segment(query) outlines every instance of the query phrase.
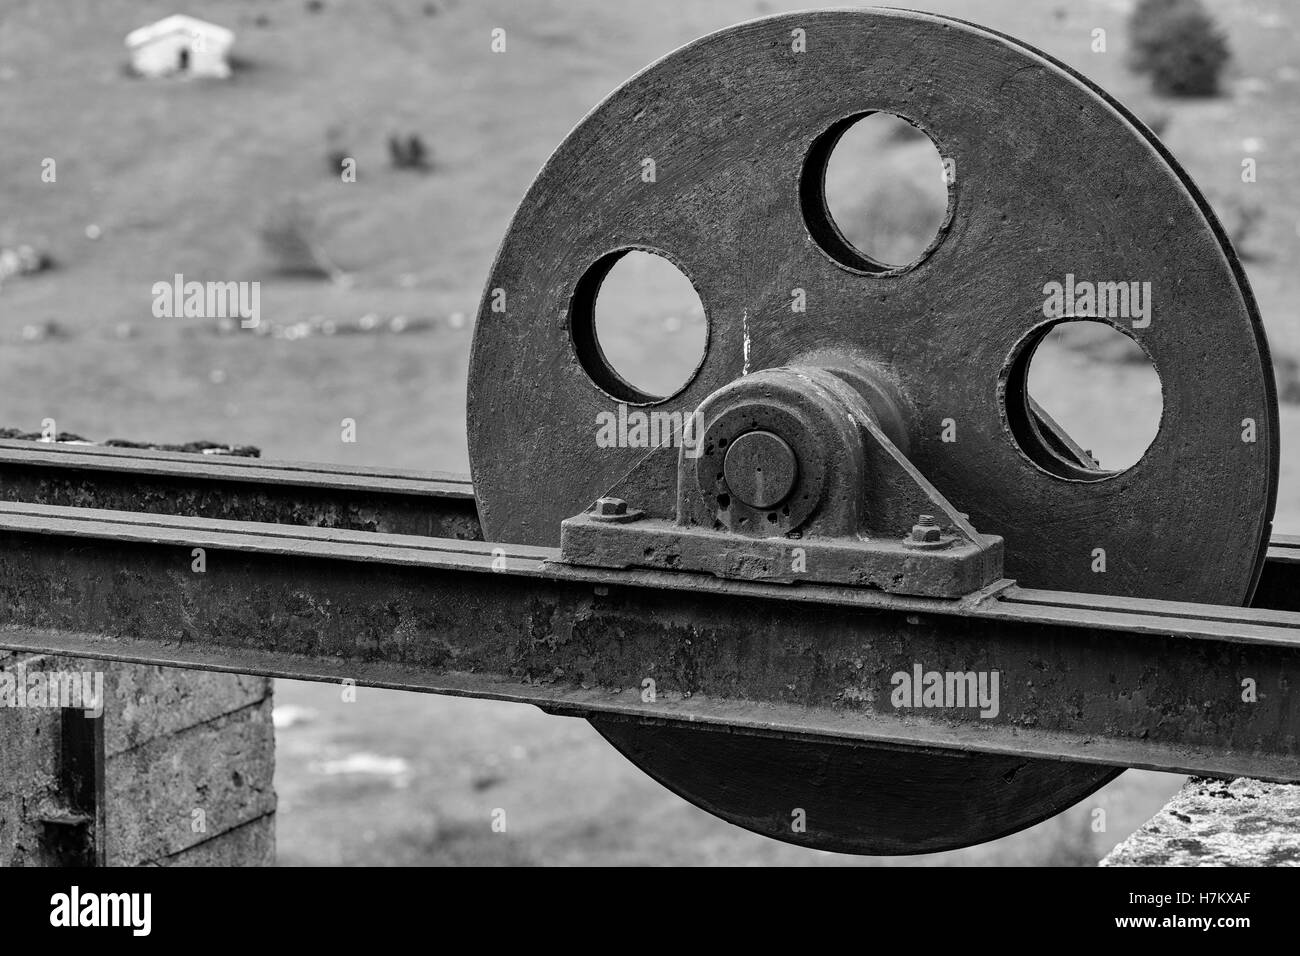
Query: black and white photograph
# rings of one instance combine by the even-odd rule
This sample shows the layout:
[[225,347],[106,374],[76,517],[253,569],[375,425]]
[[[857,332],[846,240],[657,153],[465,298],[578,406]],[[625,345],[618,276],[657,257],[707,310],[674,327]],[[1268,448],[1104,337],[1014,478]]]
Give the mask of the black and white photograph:
[[[1166,928],[1229,945],[1282,919],[1278,873],[1300,862],[1300,606],[1300,8],[1284,0],[919,0],[908,8],[744,0],[0,0],[0,864],[12,914],[35,929],[165,939],[178,915],[167,892],[286,894],[266,912],[300,909],[315,891],[419,886],[359,869],[859,868],[840,890],[945,897],[958,884],[994,919],[1016,894],[1052,894],[1060,930],[1149,938]],[[220,918],[251,929],[253,916],[232,902]]]

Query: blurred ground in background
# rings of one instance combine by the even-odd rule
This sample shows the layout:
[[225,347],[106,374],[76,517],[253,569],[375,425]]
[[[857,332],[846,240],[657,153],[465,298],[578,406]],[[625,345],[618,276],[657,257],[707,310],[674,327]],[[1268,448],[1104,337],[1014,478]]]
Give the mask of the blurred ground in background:
[[[686,41],[734,22],[799,6],[749,0],[713,3],[466,0],[239,0],[193,2],[0,0],[0,248],[33,242],[53,253],[56,270],[7,282],[0,292],[0,369],[5,407],[0,424],[37,430],[45,417],[86,437],[184,441],[202,438],[259,445],[267,457],[464,471],[464,387],[473,313],[495,248],[532,176],[574,123],[630,74]],[[722,824],[665,792],[607,747],[587,725],[516,706],[360,690],[357,703],[342,703],[338,688],[279,682],[280,859],[285,863],[1091,863],[1158,808],[1179,778],[1132,772],[1066,814],[1008,840],[952,854],[893,861],[848,859],[781,845]],[[1236,57],[1225,97],[1158,103],[1124,67],[1126,1],[912,3],[1012,33],[1084,72],[1148,120],[1165,120],[1164,139],[1231,226],[1246,203],[1262,203],[1265,213],[1247,239],[1248,269],[1280,365],[1295,371],[1300,339],[1292,308],[1300,293],[1300,182],[1283,172],[1297,168],[1300,74],[1293,47],[1296,12],[1285,1],[1213,3]],[[176,11],[234,28],[240,68],[229,82],[144,82],[124,75],[126,32]],[[192,279],[262,279],[262,320],[285,331],[283,337],[217,333],[210,322],[153,319],[151,286],[177,273]],[[296,195],[321,213],[323,246],[352,279],[351,286],[270,276],[255,234],[266,210]],[[632,276],[611,304],[624,314],[618,353],[648,369],[698,356],[700,319],[685,308],[666,313]],[[1131,384],[1127,365],[1094,378],[1091,395],[1063,389],[1067,375],[1045,374],[1041,401],[1060,417],[1090,414],[1131,446],[1126,410],[1100,401]],[[1300,422],[1294,405],[1283,405],[1285,460],[1277,528],[1300,532]],[[425,175],[390,169],[384,139],[415,130],[432,147],[433,171]],[[358,182],[343,185],[326,165],[327,131],[358,164]],[[913,167],[904,141],[893,175],[932,178],[938,170]],[[1062,373],[1092,361],[1085,350],[1052,353]],[[317,335],[329,322],[367,327],[365,335]],[[488,53],[489,30],[507,28],[508,54]],[[1259,159],[1259,183],[1240,182],[1244,155]],[[39,180],[44,157],[58,159],[57,184]],[[1108,30],[1108,53],[1091,53],[1091,30]],[[490,832],[494,808],[508,810],[508,834]],[[343,418],[357,421],[357,443],[339,441]],[[1090,828],[1097,807],[1107,810],[1106,832]]]

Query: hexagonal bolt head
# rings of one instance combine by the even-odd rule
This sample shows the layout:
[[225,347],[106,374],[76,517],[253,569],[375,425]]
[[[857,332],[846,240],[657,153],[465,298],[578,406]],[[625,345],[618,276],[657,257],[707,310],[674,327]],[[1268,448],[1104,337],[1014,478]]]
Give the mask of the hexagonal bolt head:
[[617,516],[626,515],[628,508],[627,503],[624,499],[604,497],[597,500],[592,510],[594,514],[602,516]]
[[942,535],[942,529],[936,522],[934,516],[923,514],[918,517],[917,523],[911,529],[911,541],[921,543],[940,542]]

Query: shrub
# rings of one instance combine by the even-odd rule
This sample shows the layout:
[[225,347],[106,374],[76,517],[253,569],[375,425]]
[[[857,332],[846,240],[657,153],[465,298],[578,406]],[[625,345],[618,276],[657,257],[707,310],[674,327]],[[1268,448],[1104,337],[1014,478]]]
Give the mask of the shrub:
[[1154,88],[1159,94],[1176,96],[1206,96],[1218,93],[1220,76],[1230,56],[1226,38],[1200,0],[1141,0],[1130,16],[1128,25],[1131,43],[1129,65],[1135,72],[1149,74]]
[[875,182],[852,203],[836,211],[836,223],[847,240],[859,250],[865,250],[884,263],[905,263],[915,258],[928,242],[946,206],[946,196],[940,197],[904,174],[892,179]]
[[335,276],[338,271],[324,254],[319,242],[319,228],[315,217],[300,200],[291,199],[277,204],[270,209],[260,227],[259,234],[263,247],[272,261],[272,270],[280,274],[318,277]]
[[1161,110],[1162,111],[1153,111],[1145,117],[1145,125],[1159,138],[1163,139],[1172,122],[1172,116],[1169,112]]
[[335,147],[328,150],[326,157],[327,167],[333,176],[339,176],[351,154],[347,149]]
[[1286,404],[1300,404],[1300,362],[1289,356],[1279,354],[1274,357],[1274,365],[1279,401]]
[[1265,211],[1260,203],[1231,197],[1215,204],[1215,209],[1234,249],[1242,260],[1251,261],[1260,258],[1260,251],[1255,244],[1263,222]]
[[343,127],[336,125],[332,125],[326,129],[326,163],[331,173],[335,176],[339,175],[346,160],[353,155],[351,150],[347,147]]
[[388,138],[388,150],[393,167],[399,169],[428,170],[431,164],[430,153],[423,140],[418,134],[413,133],[404,138],[395,134],[390,134]]

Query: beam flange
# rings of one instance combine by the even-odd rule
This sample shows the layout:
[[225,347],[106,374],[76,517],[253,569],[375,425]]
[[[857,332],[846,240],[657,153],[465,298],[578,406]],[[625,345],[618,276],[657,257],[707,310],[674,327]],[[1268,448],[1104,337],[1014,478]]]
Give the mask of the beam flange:
[[474,540],[482,538],[469,477],[450,473],[381,469],[84,445],[0,440],[0,500],[221,519],[233,519]]
[[[0,503],[0,647],[139,662],[531,702],[552,712],[877,746],[981,752],[1199,773],[1300,781],[1300,713],[1286,691],[1300,677],[1300,614],[1038,591],[1003,583],[962,601],[905,597],[860,588],[739,582],[676,572],[576,568],[555,563],[555,550],[352,531]],[[973,688],[972,699],[947,698],[947,674],[964,675],[952,686]],[[931,700],[923,687],[931,674],[942,675],[943,689]]]

